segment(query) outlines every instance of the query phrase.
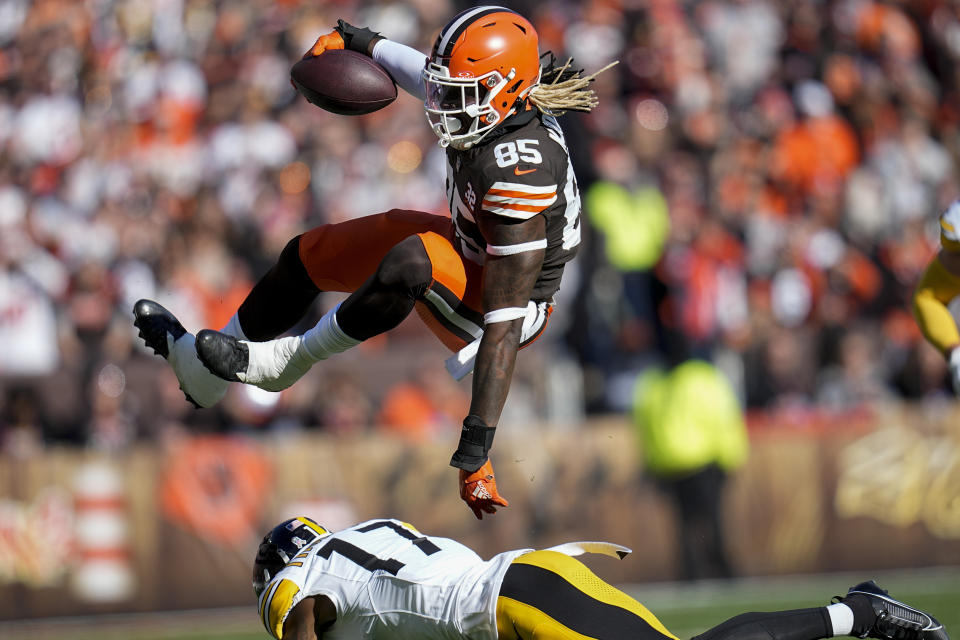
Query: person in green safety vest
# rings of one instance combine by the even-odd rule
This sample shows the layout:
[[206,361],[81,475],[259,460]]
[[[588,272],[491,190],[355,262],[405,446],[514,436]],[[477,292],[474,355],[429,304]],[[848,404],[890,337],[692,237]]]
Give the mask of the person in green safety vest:
[[679,516],[680,569],[682,578],[688,580],[733,576],[725,551],[722,518],[722,496],[728,473],[742,465],[748,456],[749,446],[742,409],[731,385],[722,372],[705,360],[688,359],[667,370],[649,369],[638,377],[634,388],[633,414],[645,469],[675,505]]

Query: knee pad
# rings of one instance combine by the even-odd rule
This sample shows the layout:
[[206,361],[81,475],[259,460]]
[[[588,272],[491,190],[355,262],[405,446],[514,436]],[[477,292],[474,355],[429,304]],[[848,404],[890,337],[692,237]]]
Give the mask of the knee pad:
[[399,243],[389,250],[379,265],[375,275],[376,280],[380,286],[393,290],[401,290],[407,292],[412,299],[420,298],[432,281],[432,266],[428,255],[421,240],[416,236],[410,236]]

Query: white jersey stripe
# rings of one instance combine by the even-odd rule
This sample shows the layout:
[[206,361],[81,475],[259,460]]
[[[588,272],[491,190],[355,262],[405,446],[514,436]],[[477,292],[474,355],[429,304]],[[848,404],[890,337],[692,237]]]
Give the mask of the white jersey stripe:
[[438,294],[428,288],[424,295],[427,301],[450,322],[474,337],[479,338],[482,334],[482,328],[460,315]]
[[488,191],[488,196],[491,191],[513,191],[524,192],[530,194],[552,194],[556,193],[557,185],[555,184],[547,186],[535,186],[533,185],[498,181],[493,184]]
[[460,250],[464,257],[477,264],[482,265],[484,264],[484,259],[485,255],[480,250],[476,249],[463,238],[461,236]]
[[455,188],[453,191],[453,205],[450,212],[456,212],[457,217],[461,216],[470,221],[476,223],[469,209],[463,201],[459,192]]
[[266,629],[270,631],[271,627],[269,618],[272,601],[280,582],[281,581],[274,581],[273,585],[269,585],[267,591],[262,596],[261,610],[260,613],[261,619]]
[[581,235],[579,223],[579,217],[581,206],[580,198],[577,189],[576,179],[570,158],[567,162],[567,175],[564,196],[566,203],[566,208],[564,214],[565,222],[562,239],[562,249],[569,250],[581,243]]
[[512,255],[524,252],[548,248],[547,241],[545,237],[544,239],[512,245],[492,245],[488,244],[486,248],[486,252],[491,255],[500,256]]
[[548,136],[560,145],[566,148],[565,140],[560,126],[555,117],[551,116],[544,116],[542,121],[548,133]]
[[529,219],[543,212],[541,211],[521,211],[513,209],[500,208],[496,207],[485,207],[483,211],[496,215],[504,216],[506,217],[524,220]]
[[517,204],[545,208],[557,200],[555,196],[549,199],[532,199],[495,195],[488,193],[483,200],[484,204],[492,203],[501,204]]
[[556,200],[556,195],[548,200],[545,200],[538,203],[530,203],[532,204],[489,201],[485,199],[482,204],[483,209],[490,211],[497,209],[505,209],[518,212],[539,213],[550,207]]
[[475,252],[479,253],[480,249],[464,232],[459,222],[458,216],[454,216],[453,219],[454,224],[457,234],[460,238],[468,247]]

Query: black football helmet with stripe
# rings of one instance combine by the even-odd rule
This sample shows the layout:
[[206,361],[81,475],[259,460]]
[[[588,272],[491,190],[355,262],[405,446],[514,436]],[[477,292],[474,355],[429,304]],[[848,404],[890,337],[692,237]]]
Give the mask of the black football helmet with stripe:
[[259,545],[253,568],[253,588],[258,597],[277,573],[305,547],[317,540],[331,533],[307,516],[299,516],[283,521],[266,534]]

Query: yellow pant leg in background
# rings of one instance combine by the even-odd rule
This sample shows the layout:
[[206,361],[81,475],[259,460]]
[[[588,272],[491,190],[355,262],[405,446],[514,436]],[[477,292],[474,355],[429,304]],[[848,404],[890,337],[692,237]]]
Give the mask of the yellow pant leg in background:
[[935,258],[930,264],[918,283],[913,296],[913,312],[918,325],[926,339],[947,357],[952,347],[960,343],[960,335],[956,321],[948,308],[950,301],[960,293],[960,278],[952,274],[944,265],[939,258]]
[[559,552],[542,550],[529,553],[515,559],[506,574],[498,596],[496,615],[500,640],[589,640],[601,638],[628,638],[632,640],[677,640],[648,609],[631,597],[602,580],[580,561]]

